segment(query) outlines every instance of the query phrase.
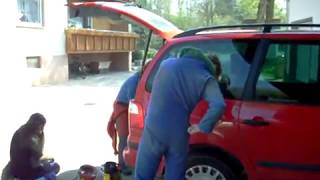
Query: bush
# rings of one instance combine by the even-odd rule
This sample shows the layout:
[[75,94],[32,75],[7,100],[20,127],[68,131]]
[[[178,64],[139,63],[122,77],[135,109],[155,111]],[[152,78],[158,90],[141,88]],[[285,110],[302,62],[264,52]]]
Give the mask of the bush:
[[[135,50],[132,54],[132,60],[134,61],[138,60],[142,60],[144,55],[144,50]],[[150,59],[154,57],[157,52],[157,50],[155,49],[150,48],[148,51],[147,55],[147,59]]]
[[157,50],[155,49],[149,49],[147,56],[147,59],[150,59],[154,57],[157,52]]
[[135,50],[132,54],[132,59],[133,61],[137,60],[141,60],[143,57],[143,50]]

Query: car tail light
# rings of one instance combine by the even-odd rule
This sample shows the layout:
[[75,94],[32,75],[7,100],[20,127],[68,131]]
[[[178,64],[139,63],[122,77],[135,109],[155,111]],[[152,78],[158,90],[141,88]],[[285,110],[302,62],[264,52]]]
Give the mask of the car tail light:
[[144,125],[144,115],[143,110],[141,104],[140,104],[134,100],[131,100],[129,104],[129,129],[131,130],[133,128],[140,128],[142,129]]
[[139,110],[138,106],[134,103],[130,103],[129,108],[129,114],[138,115],[139,114]]

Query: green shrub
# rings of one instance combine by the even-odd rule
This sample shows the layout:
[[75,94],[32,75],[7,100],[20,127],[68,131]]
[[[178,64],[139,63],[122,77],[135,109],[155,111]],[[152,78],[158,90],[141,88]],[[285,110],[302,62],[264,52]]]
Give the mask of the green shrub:
[[147,56],[147,59],[153,58],[157,52],[157,50],[155,49],[149,49]]
[[142,60],[143,58],[143,50],[135,50],[132,54],[132,59],[133,61],[138,60]]

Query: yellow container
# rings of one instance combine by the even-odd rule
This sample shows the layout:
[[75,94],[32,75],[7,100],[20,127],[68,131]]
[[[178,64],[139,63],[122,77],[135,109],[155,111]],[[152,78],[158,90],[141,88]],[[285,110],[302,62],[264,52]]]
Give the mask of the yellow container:
[[105,173],[103,177],[103,180],[121,180],[121,175],[118,173],[112,176],[114,177],[111,177],[110,174]]
[[111,180],[110,174],[104,174],[103,179],[104,180]]

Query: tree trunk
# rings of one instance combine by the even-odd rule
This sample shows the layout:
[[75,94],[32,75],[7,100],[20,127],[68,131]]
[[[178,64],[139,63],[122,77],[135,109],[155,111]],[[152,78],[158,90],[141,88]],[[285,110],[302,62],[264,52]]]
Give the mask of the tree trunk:
[[260,0],[259,2],[257,14],[257,22],[260,23],[271,23],[273,19],[274,13],[274,0]]
[[265,17],[267,4],[267,0],[260,0],[259,2],[257,14],[257,23],[264,23],[265,21]]
[[183,8],[184,0],[178,0],[178,10],[179,8],[178,14],[181,16],[183,13]]
[[272,22],[274,15],[274,0],[269,0],[267,4],[266,15],[266,22],[268,23],[272,23]]

